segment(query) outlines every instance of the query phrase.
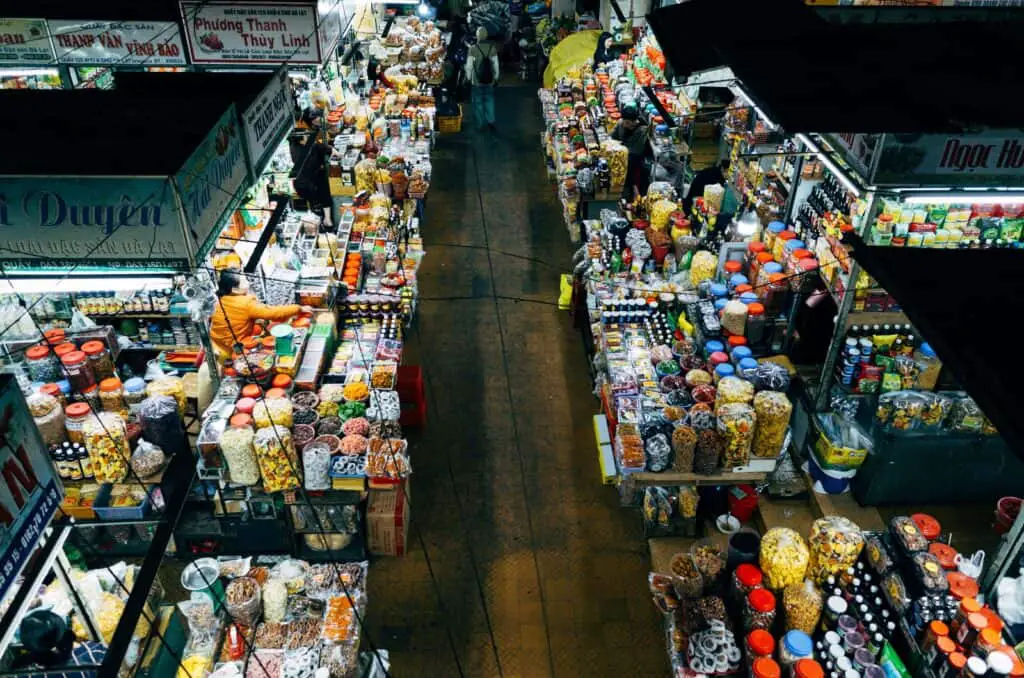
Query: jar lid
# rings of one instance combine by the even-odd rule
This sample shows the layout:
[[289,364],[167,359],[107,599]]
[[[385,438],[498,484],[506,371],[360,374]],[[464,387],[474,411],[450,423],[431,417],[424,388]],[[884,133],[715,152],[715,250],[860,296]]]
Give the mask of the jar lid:
[[66,416],[74,418],[84,417],[90,413],[91,409],[88,403],[82,402],[77,402],[68,405],[65,411]]
[[913,521],[924,537],[931,541],[937,539],[941,532],[941,526],[938,520],[928,514],[922,513],[915,513],[910,516]]
[[105,344],[101,341],[93,340],[95,341],[88,341],[82,345],[82,350],[86,355],[93,356],[97,355],[103,352],[106,348]]
[[746,346],[741,345],[734,348],[731,353],[733,360],[738,361],[748,357],[752,357],[752,352],[750,348]]
[[74,350],[65,354],[61,358],[62,363],[69,365],[82,362],[86,360],[86,354],[82,351]]
[[229,425],[234,428],[242,428],[251,425],[253,420],[252,415],[242,412],[238,412],[231,417],[229,421]]
[[960,607],[966,615],[973,612],[977,612],[982,609],[982,605],[972,596],[965,597],[961,600]]
[[956,669],[962,669],[967,663],[967,659],[965,655],[959,652],[954,652],[949,655],[947,662],[950,666]]
[[751,357],[747,357],[739,360],[739,367],[741,370],[754,369],[758,367],[758,363],[757,360]]
[[754,292],[753,291],[753,286],[747,283],[746,283],[735,286],[735,292],[740,295]]
[[762,585],[763,579],[763,575],[760,569],[756,566],[749,563],[743,563],[736,567],[735,573],[738,581],[745,587],[753,587]]
[[764,251],[766,252],[761,252],[756,255],[757,261],[762,265],[775,261],[773,256],[770,252]]
[[53,348],[54,352],[57,357],[61,357],[66,354],[77,350],[75,344],[70,342],[66,342],[58,345]]
[[812,252],[805,248],[797,248],[790,253],[794,260],[798,260],[812,256]]
[[724,363],[728,363],[728,355],[721,351],[717,351],[709,354],[709,361],[714,365],[720,365]]
[[81,394],[87,396],[95,396],[98,392],[98,386],[94,384],[82,390]]
[[756,316],[765,314],[765,308],[763,304],[759,302],[751,302],[747,307],[748,315]]
[[[733,348],[747,345],[747,339],[740,335],[730,335],[727,340],[729,346]],[[749,306],[748,309],[749,312]]]
[[757,612],[769,612],[774,610],[776,606],[775,596],[769,591],[763,588],[757,588],[748,593],[748,602]]
[[740,296],[741,302],[745,304],[749,304],[757,302],[758,298],[756,294],[750,291],[744,291]]
[[968,657],[966,664],[967,668],[971,675],[980,676],[986,675],[988,666],[987,661],[976,656]]
[[[746,276],[738,272],[736,272],[731,275],[729,279],[729,283],[735,287],[739,285],[748,284],[749,280]],[[729,263],[734,263],[739,264],[739,262],[732,261],[728,262]]]
[[777,236],[780,240],[786,241],[794,239],[797,237],[795,232],[791,230],[784,230],[779,232]]
[[727,363],[723,363],[715,366],[715,372],[719,378],[723,378],[733,376],[735,375],[735,370],[731,364]]
[[[1003,627],[1003,622],[1001,617],[993,610],[989,607],[984,607],[979,613],[985,616],[988,621],[988,628],[992,628],[1001,631]],[[969,580],[973,582],[976,587],[978,583],[974,580],[968,577]]]
[[[958,598],[965,599],[971,599],[978,594],[980,590],[976,580],[957,571],[951,571],[946,574],[947,580],[951,594]],[[984,614],[984,610],[980,610],[979,614]]]
[[810,637],[804,632],[797,630],[791,630],[785,634],[783,642],[786,650],[791,654],[803,657],[809,656],[812,652],[813,648],[813,643]]
[[801,240],[794,237],[794,238],[787,241],[784,246],[784,251],[791,254],[796,250],[801,249],[805,249],[805,243]]
[[[984,644],[993,648],[998,647],[1001,643],[1001,636],[1000,632],[992,628],[985,628],[979,633],[979,637]],[[933,622],[929,626],[930,629],[934,624],[942,622]],[[946,633],[948,636],[948,627],[946,627]]]
[[991,669],[998,675],[1009,675],[1013,669],[1014,663],[1012,657],[1001,651],[993,651],[988,654],[987,659],[987,667]]
[[64,329],[56,328],[45,331],[43,334],[46,341],[51,345],[60,343],[65,341],[66,333]]
[[723,269],[726,273],[733,274],[737,274],[742,268],[742,262],[738,260],[727,260],[723,265]]
[[783,269],[782,265],[775,261],[771,261],[764,264],[763,269],[765,273],[769,275],[773,273],[781,273]]
[[780,221],[773,221],[768,224],[768,230],[774,232],[772,233],[778,234],[784,231],[786,227],[784,223]]
[[944,569],[949,570],[955,570],[957,567],[955,561],[956,556],[959,552],[954,548],[946,544],[939,542],[933,542],[929,547],[928,552],[935,556]]
[[781,670],[778,664],[771,658],[764,657],[755,660],[752,667],[753,671],[753,675],[757,678],[781,678]]
[[714,304],[716,311],[722,311],[728,303],[728,299],[723,297],[715,300]]
[[922,342],[918,349],[922,355],[929,358],[933,358],[937,356],[936,352],[933,349],[928,342]]
[[724,346],[722,342],[717,340],[710,340],[705,342],[705,350],[710,354],[716,352],[720,352],[724,350]]
[[812,659],[800,659],[795,666],[795,675],[799,678],[824,678],[824,671],[818,662]]
[[837,615],[843,614],[847,611],[848,607],[846,600],[839,596],[830,596],[827,601],[828,609],[832,612]]
[[38,360],[46,357],[50,352],[49,346],[41,345],[37,345],[31,347],[25,351],[26,358],[32,360]]
[[236,411],[239,412],[249,414],[253,411],[256,402],[253,398],[247,397],[243,397],[236,402]]
[[970,626],[980,631],[988,626],[988,621],[986,617],[979,612],[968,614],[967,619]]
[[66,395],[71,393],[71,388],[69,380],[64,379],[57,382],[57,384],[63,394]]
[[287,397],[286,391],[282,388],[270,388],[266,393],[265,398],[269,400],[270,399],[279,399]]
[[717,297],[723,297],[727,294],[728,290],[727,285],[720,283],[713,283],[710,287],[710,292],[712,296]]
[[259,342],[258,338],[254,336],[246,337],[242,342],[242,344],[245,349],[250,350],[256,347]]
[[243,387],[241,391],[241,395],[245,398],[250,398],[250,399],[258,397],[260,395],[261,391],[260,387],[256,384],[248,384]]
[[284,374],[277,374],[273,379],[271,385],[275,388],[287,388],[291,386],[293,382],[292,378],[288,375]]
[[771,633],[763,629],[757,629],[750,632],[747,637],[747,642],[753,654],[761,656],[768,656],[772,655],[774,651],[775,641]]
[[766,247],[765,243],[757,241],[748,243],[747,251],[754,253],[755,255],[765,251]]
[[936,645],[943,654],[949,654],[956,650],[956,643],[952,639],[947,636],[941,636],[936,641]]
[[47,383],[40,388],[40,392],[46,395],[57,397],[61,395],[61,391],[59,385],[55,383]]
[[142,392],[145,388],[145,381],[139,377],[133,377],[123,382],[124,391],[131,393]]
[[120,389],[122,385],[121,380],[115,377],[113,377],[102,380],[99,385],[100,392],[112,392]]

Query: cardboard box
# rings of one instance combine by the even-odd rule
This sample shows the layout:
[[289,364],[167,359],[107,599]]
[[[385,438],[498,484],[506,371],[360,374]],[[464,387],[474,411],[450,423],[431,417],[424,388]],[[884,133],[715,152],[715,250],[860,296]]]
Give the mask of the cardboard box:
[[409,519],[409,505],[405,492],[406,483],[394,489],[370,490],[366,512],[367,534],[367,548],[374,555],[401,556],[406,553]]

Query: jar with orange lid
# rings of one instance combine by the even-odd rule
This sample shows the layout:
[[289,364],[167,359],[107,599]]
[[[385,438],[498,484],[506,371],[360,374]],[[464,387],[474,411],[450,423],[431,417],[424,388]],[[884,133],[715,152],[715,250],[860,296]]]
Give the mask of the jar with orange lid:
[[51,396],[57,400],[62,409],[68,404],[65,396],[58,383],[48,383],[40,387],[40,393]]
[[769,631],[762,629],[756,629],[747,634],[745,641],[747,665],[748,670],[751,670],[754,663],[759,659],[766,658],[770,659],[773,655],[775,644],[774,638]]
[[88,358],[95,380],[98,382],[114,376],[114,365],[112,357],[109,350],[104,342],[96,340],[87,342],[82,345],[82,350]]
[[256,384],[246,384],[241,391],[241,396],[244,398],[249,398],[254,399],[259,398],[262,394],[262,390],[260,386]]
[[289,375],[283,374],[278,374],[273,377],[271,384],[271,388],[282,389],[289,395],[292,393],[294,385],[294,381]]
[[937,639],[934,645],[930,648],[928,652],[923,652],[923,658],[925,663],[938,675],[943,671],[951,654],[957,651],[956,643],[952,639],[947,636],[942,636]]
[[229,420],[229,426],[235,428],[251,427],[253,423],[253,419],[251,414],[243,412],[236,412]]
[[752,302],[747,307],[747,316],[744,330],[746,339],[752,344],[757,344],[764,340],[767,322],[766,311],[766,306],[757,302]]
[[64,329],[58,328],[54,328],[44,332],[43,335],[46,344],[50,346],[56,346],[62,343],[66,342],[66,333]]
[[794,678],[824,678],[825,674],[823,669],[819,663],[813,659],[807,658],[799,660],[794,666],[793,673]]
[[780,221],[772,221],[764,231],[764,243],[767,251],[771,253],[774,249],[778,235],[786,230],[786,227],[784,223]]
[[967,663],[967,658],[962,652],[953,652],[946,656],[944,664],[936,670],[936,674],[942,678],[959,678]]
[[973,655],[983,658],[987,657],[990,653],[999,649],[1003,644],[1001,633],[997,630],[992,628],[985,628],[979,632],[973,646],[969,648],[965,646],[964,648],[965,652],[969,651]]
[[804,293],[810,293],[814,289],[819,263],[815,258],[808,257],[799,260],[796,264],[793,276],[789,278],[789,283],[792,290]]
[[781,274],[783,273],[782,265],[774,261],[765,263],[765,264],[759,268],[758,278],[755,282],[758,290],[763,289],[767,284],[771,275],[776,273]]
[[956,632],[955,639],[960,646],[964,648],[971,648],[974,644],[980,633],[988,627],[988,621],[986,617],[979,612],[969,613],[964,622],[960,624]]
[[78,350],[75,344],[71,342],[66,342],[54,346],[53,351],[55,356],[59,361],[65,354]]
[[933,542],[929,547],[928,552],[932,554],[939,562],[942,567],[947,571],[952,571],[957,569],[956,558],[958,551],[954,548],[942,542]]
[[84,444],[84,434],[82,428],[85,422],[93,416],[92,410],[87,403],[81,402],[77,402],[69,405],[65,408],[65,427],[67,431],[68,440],[73,443]]
[[770,629],[775,619],[776,601],[774,594],[763,588],[754,588],[746,597],[743,612],[744,627],[748,630],[762,629],[766,630]]
[[251,415],[257,401],[254,397],[245,396],[238,400],[235,405],[236,412]]
[[974,597],[966,597],[961,600],[957,611],[949,625],[951,637],[956,638],[959,632],[960,627],[965,623],[970,614],[981,612],[982,606]]
[[49,346],[42,344],[28,348],[25,352],[25,365],[29,379],[33,382],[53,382],[59,380],[62,375],[58,363]]
[[759,279],[759,271],[764,265],[774,261],[773,257],[770,251],[764,251],[755,255],[747,279],[755,281],[755,285]]
[[754,660],[751,671],[752,678],[781,678],[782,674],[779,664],[769,657],[765,657]]
[[758,255],[766,251],[766,243],[754,241],[748,243],[743,262],[742,271],[749,279],[756,279],[756,271],[751,271],[754,266]]
[[81,394],[95,385],[95,378],[86,354],[82,351],[69,351],[61,358],[61,362],[66,373],[73,392]]
[[766,282],[758,291],[760,297],[765,308],[765,314],[773,317],[778,315],[782,309],[787,291],[786,278],[784,274],[776,272],[768,275]]
[[947,624],[939,620],[933,620],[925,626],[922,637],[920,639],[921,652],[927,654],[932,651],[938,639],[942,637],[948,637],[949,633],[949,628]]
[[799,260],[813,256],[813,253],[808,249],[804,247],[800,247],[791,251],[785,262],[783,261],[784,271],[787,276],[795,273],[796,265]]
[[111,377],[100,382],[99,387],[99,397],[102,409],[108,412],[115,412],[121,415],[123,419],[128,420],[129,409],[123,394],[122,382],[117,377]]
[[796,233],[791,230],[784,230],[777,235],[771,249],[773,257],[776,261],[781,262],[785,260],[786,251],[785,249],[786,243],[797,238]]
[[740,273],[744,264],[739,260],[731,259],[724,262],[721,269],[721,274],[719,282],[725,282],[731,279],[733,275]]

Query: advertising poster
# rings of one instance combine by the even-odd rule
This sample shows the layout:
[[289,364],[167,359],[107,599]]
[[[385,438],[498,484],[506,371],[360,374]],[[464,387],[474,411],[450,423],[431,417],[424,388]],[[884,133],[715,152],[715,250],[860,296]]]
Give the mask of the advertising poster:
[[254,170],[257,174],[262,169],[284,135],[294,124],[294,107],[286,72],[282,66],[275,74],[272,80],[244,113],[243,120],[247,144]]
[[281,5],[256,3],[182,2],[182,14],[192,62],[197,64],[252,63],[270,64],[287,62],[297,64],[320,64],[320,54],[317,43],[316,5]]
[[177,24],[173,22],[136,22],[74,21],[48,21],[58,62],[67,64],[86,65],[139,65],[144,64],[152,66],[186,65],[185,50]]
[[990,186],[1017,185],[1024,174],[1024,133],[1018,130],[1005,130],[963,135],[929,134],[886,134],[873,183],[884,185]]
[[0,19],[0,65],[45,65],[54,63],[54,53],[47,29],[46,21],[41,19]]

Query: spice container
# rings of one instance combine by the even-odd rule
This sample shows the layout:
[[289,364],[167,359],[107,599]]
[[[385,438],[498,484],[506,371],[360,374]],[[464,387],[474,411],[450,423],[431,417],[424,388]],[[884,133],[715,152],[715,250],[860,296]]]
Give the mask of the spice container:
[[82,351],[86,354],[96,382],[100,382],[104,379],[110,378],[114,376],[114,366],[112,357],[109,350],[104,342],[96,340],[87,342],[82,345]]
[[123,382],[122,387],[123,398],[131,413],[137,412],[139,406],[146,397],[145,390],[145,382],[142,378],[134,377]]
[[817,626],[821,615],[823,603],[822,595],[815,587],[813,581],[805,580],[804,582],[787,586],[783,594],[783,607],[785,615],[786,630],[799,630],[811,635]]
[[25,352],[25,364],[29,379],[33,382],[53,382],[59,380],[62,376],[60,368],[55,357],[48,346],[43,345],[29,347]]
[[113,377],[102,380],[99,385],[99,397],[103,411],[118,413],[125,421],[128,417],[129,411],[126,403],[123,397],[123,390],[121,381]]
[[26,401],[30,413],[40,433],[44,444],[48,447],[63,444],[67,439],[67,431],[65,425],[65,416],[56,398],[40,393],[27,396]]
[[747,596],[743,610],[744,625],[747,630],[762,629],[767,630],[771,628],[775,618],[776,598],[768,589],[758,588],[750,592]]
[[791,667],[802,659],[809,658],[812,656],[813,648],[813,644],[810,636],[803,632],[798,630],[794,630],[786,633],[779,648],[779,656],[780,662],[783,668]]
[[83,430],[83,426],[86,421],[93,416],[92,410],[87,403],[81,402],[69,404],[65,410],[65,426],[67,433],[68,440],[73,443],[83,444],[85,440]]
[[123,481],[129,472],[130,453],[124,421],[119,415],[109,412],[102,412],[88,419],[82,426],[82,431],[85,441],[85,445],[90,457],[96,480],[101,483],[117,483]]
[[[989,627],[982,630],[979,634],[972,648],[965,648],[965,650],[970,650],[973,655],[983,658],[988,657],[990,653],[997,651],[1003,644],[1000,632],[993,628]],[[932,624],[941,624],[941,622],[932,622]]]
[[69,380],[73,392],[79,393],[83,393],[88,389],[94,386],[96,382],[92,371],[91,366],[85,353],[81,351],[70,351],[61,358],[61,362]]
[[974,597],[966,597],[961,600],[956,614],[950,624],[950,637],[956,638],[960,628],[971,614],[978,613],[982,610],[982,606]]
[[228,428],[221,434],[219,442],[220,449],[228,468],[231,482],[249,486],[257,484],[260,479],[260,472],[255,453],[254,442],[255,435],[251,427],[245,426]]

